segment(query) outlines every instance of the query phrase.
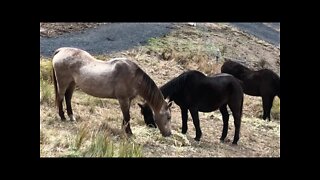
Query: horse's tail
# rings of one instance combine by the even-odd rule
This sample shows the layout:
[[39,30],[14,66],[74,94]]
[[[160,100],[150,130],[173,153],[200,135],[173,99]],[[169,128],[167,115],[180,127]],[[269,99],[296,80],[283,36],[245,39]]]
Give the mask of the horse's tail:
[[53,65],[52,67],[53,81],[54,85],[55,95],[55,102],[57,105],[58,101],[58,97],[57,82],[55,72]]
[[60,49],[55,50],[53,54],[54,57],[62,48],[58,48]]
[[243,107],[244,95],[242,95],[242,99],[240,113],[240,117],[242,117],[243,111]]
[[280,100],[280,78],[281,77],[277,78],[277,95],[279,98]]
[[[53,77],[52,75],[53,79],[55,94],[55,102],[57,106],[58,100],[58,95],[57,82],[56,78],[55,71],[53,64],[52,65],[52,71]],[[60,53],[58,52],[62,49],[60,48],[56,50],[55,50],[53,54],[53,58],[57,53]]]

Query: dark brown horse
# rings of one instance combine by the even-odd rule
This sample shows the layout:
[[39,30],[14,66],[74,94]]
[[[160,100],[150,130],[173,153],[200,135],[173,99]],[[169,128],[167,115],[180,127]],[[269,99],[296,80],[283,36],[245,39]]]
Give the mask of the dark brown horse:
[[[224,141],[227,135],[228,129],[229,114],[227,108],[227,104],[231,110],[234,120],[235,130],[233,144],[237,144],[239,137],[241,121],[243,101],[243,91],[238,79],[228,74],[220,74],[210,77],[209,77],[198,71],[188,71],[171,80],[161,87],[160,89],[165,98],[169,97],[170,101],[174,101],[181,109],[182,123],[182,133],[185,134],[187,130],[188,109],[191,114],[196,131],[196,135],[195,140],[200,141],[202,134],[200,127],[200,124],[198,112],[211,112],[219,109],[223,118],[223,128],[220,140]],[[147,125],[152,124],[153,118],[150,108],[147,104],[139,104],[141,111],[144,116]]]
[[170,105],[165,101],[161,92],[158,88],[153,80],[135,63],[125,58],[118,58],[107,61],[101,61],[96,59],[85,51],[75,48],[68,48],[67,47],[56,50],[53,59],[53,73],[56,99],[56,103],[61,120],[65,120],[62,103],[65,96],[66,101],[67,113],[71,120],[75,120],[72,110],[71,103],[72,94],[76,85],[78,85],[81,90],[90,95],[97,97],[118,99],[124,119],[122,125],[126,133],[130,135],[132,134],[129,121],[130,119],[130,105],[132,99],[139,95],[145,99],[149,103],[153,110],[154,114],[155,122],[158,126],[162,135],[167,136],[171,135],[171,116]]
[[239,79],[243,88],[244,93],[248,95],[255,96],[261,96],[263,105],[263,118],[265,121],[267,117],[270,122],[270,113],[272,106],[274,98],[277,95],[280,99],[280,78],[277,74],[272,71],[268,69],[263,69],[256,71],[250,69],[246,67],[239,63],[229,60],[227,60],[221,68],[221,72],[230,74]]

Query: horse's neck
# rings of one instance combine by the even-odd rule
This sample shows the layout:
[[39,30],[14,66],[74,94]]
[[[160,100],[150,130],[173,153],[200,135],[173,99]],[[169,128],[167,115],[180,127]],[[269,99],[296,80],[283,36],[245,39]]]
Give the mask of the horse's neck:
[[164,97],[165,98],[173,96],[171,95],[177,92],[178,91],[180,91],[183,85],[182,79],[180,79],[184,77],[178,77],[170,81],[161,87],[160,89]]
[[162,99],[157,100],[155,105],[155,101],[152,102],[152,101],[145,99],[155,114],[158,114],[160,111],[163,105],[164,102],[165,104],[165,100],[161,98]]
[[164,102],[165,102],[163,96],[161,92],[158,88],[153,80],[143,71],[139,68],[138,68],[136,73],[136,77],[142,77],[139,79],[139,83],[136,83],[137,85],[138,94],[145,99],[152,108],[154,112],[159,112]]
[[165,103],[164,99],[163,102],[161,104],[160,108],[158,108],[154,106],[149,103],[148,103],[151,108],[155,114],[159,114],[160,111],[162,107],[163,103]]

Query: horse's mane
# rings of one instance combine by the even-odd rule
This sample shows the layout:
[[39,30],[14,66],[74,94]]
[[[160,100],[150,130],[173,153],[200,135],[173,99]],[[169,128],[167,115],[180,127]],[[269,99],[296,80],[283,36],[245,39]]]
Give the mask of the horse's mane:
[[164,98],[161,92],[155,83],[142,69],[138,67],[138,68],[136,71],[136,77],[142,77],[141,82],[142,83],[138,83],[138,85],[139,95],[145,99],[152,108],[153,106],[154,111],[159,111],[161,107],[164,100]]
[[232,61],[231,62],[231,59],[229,63],[233,63],[234,68],[239,68],[240,66],[243,70],[247,71],[251,71],[249,72],[254,71],[244,65],[238,62]]
[[165,84],[161,87],[160,88],[161,91],[164,97],[165,98],[169,97],[170,98],[174,93],[179,91],[184,87],[186,83],[187,77],[190,73],[201,73],[199,74],[204,75],[200,72],[196,71],[188,71],[183,73],[177,77],[174,78]]

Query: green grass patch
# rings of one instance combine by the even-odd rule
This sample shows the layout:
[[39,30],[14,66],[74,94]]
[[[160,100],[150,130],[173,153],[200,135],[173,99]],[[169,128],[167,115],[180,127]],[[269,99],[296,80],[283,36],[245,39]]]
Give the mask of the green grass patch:
[[273,119],[280,120],[280,99],[277,97],[275,97],[271,111],[271,116]]
[[54,86],[47,81],[42,79],[40,79],[40,102],[41,104],[46,103],[49,105],[53,105],[55,101],[54,92]]
[[50,83],[52,83],[52,61],[50,60],[40,60],[40,79],[41,79]]

